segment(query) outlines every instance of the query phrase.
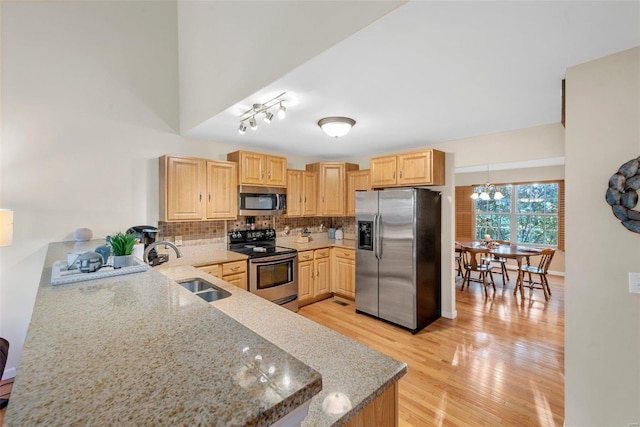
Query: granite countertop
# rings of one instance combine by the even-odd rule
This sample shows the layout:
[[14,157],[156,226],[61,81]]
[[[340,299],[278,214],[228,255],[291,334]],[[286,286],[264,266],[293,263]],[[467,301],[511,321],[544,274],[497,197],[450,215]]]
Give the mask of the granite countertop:
[[355,249],[355,239],[347,239],[339,240],[324,238],[314,238],[313,236],[311,241],[307,243],[296,243],[293,238],[277,238],[277,245],[295,249],[299,251],[312,250],[328,247],[339,247]]
[[[7,415],[8,425],[51,423],[51,413],[55,411],[54,423],[144,424],[219,425],[269,425],[312,397],[308,415],[301,424],[310,427],[342,425],[404,375],[407,365],[191,266],[244,259],[241,255],[220,251],[207,255],[186,256],[142,273],[56,286],[49,285],[52,262],[64,258],[74,242],[50,244]],[[208,304],[173,281],[201,277],[232,293],[230,297]],[[352,408],[338,415],[323,411],[323,403],[340,392],[349,399]],[[266,385],[259,382],[254,352],[277,371]],[[300,250],[332,246],[349,246],[349,239],[341,245],[325,239]]]
[[[308,415],[301,426],[310,427],[339,426],[345,423],[393,384],[406,374],[407,365],[332,330],[248,292],[239,290],[232,285],[192,267],[161,267],[166,275],[176,280],[188,277],[202,277],[233,293],[232,297],[210,303],[215,307],[320,373],[322,377],[323,387],[322,391],[312,399]],[[351,404],[351,409],[341,414],[328,414],[323,409],[323,403],[339,392],[348,398]]]
[[237,425],[268,426],[285,416],[322,390],[322,381],[319,373],[152,268],[144,272],[57,286],[50,285],[51,266],[54,261],[65,259],[68,252],[73,250],[74,242],[50,243],[6,418],[7,425]]

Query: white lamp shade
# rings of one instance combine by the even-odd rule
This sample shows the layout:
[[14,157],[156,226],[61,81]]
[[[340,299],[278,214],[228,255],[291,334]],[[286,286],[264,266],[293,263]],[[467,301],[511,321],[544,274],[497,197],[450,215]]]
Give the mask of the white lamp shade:
[[320,120],[318,124],[327,135],[337,138],[346,135],[356,123],[355,120],[345,117],[328,117]]
[[0,209],[0,247],[8,246],[12,245],[13,239],[13,211],[6,209]]

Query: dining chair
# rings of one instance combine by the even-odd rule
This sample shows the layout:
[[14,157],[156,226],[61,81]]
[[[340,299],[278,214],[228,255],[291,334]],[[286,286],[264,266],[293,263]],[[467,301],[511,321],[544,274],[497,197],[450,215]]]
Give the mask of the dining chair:
[[[483,291],[486,297],[488,296],[487,287],[491,284],[495,293],[495,285],[492,273],[493,266],[484,262],[482,259],[489,255],[489,248],[483,248],[463,247],[462,256],[465,272],[461,288],[463,292],[466,283],[468,288],[472,280],[483,284]],[[471,272],[478,272],[480,276],[476,279],[471,277]],[[490,281],[487,280],[487,275],[490,279]]]
[[[523,265],[521,268],[523,273],[528,273],[528,280],[522,280],[527,283],[522,285],[525,286],[532,290],[535,289],[542,289],[546,300],[548,300],[551,295],[551,291],[547,280],[548,269],[555,253],[555,249],[543,249],[540,253],[540,259],[538,265],[530,265],[529,257],[527,257],[527,265]],[[534,281],[531,274],[537,274],[539,277],[539,281]]]
[[[0,380],[3,375],[7,360],[8,359],[9,343],[6,339],[0,337]],[[6,407],[8,403],[8,399],[2,398],[0,400],[0,409]]]
[[455,256],[457,276],[463,277],[464,276],[463,272],[462,263],[462,254],[463,250],[459,247],[455,247]]
[[[507,259],[499,256],[495,254],[490,254],[484,258],[486,263],[497,263],[500,267],[500,271],[496,271],[497,274],[501,274],[502,278],[503,286],[510,280],[506,266],[507,262]],[[512,244],[508,241],[496,240],[492,240],[491,243],[497,243],[500,245],[509,245]]]

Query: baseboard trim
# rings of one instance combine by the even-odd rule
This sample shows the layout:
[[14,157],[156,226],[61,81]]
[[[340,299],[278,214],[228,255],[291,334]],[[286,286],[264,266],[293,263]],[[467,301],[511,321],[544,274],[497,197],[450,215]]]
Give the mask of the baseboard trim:
[[455,310],[452,312],[446,311],[442,311],[441,313],[441,317],[442,317],[453,320],[453,319],[457,318],[457,311]]

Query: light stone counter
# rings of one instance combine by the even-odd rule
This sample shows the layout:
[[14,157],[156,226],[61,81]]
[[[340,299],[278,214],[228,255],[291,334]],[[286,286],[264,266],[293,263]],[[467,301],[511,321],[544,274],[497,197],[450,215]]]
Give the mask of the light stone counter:
[[324,238],[313,238],[309,243],[296,243],[293,238],[279,238],[277,240],[277,245],[297,249],[298,251],[313,250],[328,247],[343,247],[355,249],[356,240],[350,239],[339,240]]
[[[312,399],[309,414],[303,422],[301,426],[310,427],[339,426],[345,423],[403,376],[406,372],[406,364],[393,359],[379,352],[288,310],[245,291],[239,290],[232,285],[191,267],[161,267],[160,269],[168,276],[176,280],[194,277],[204,278],[233,293],[231,297],[210,304],[320,373],[322,376],[323,390]],[[348,397],[352,408],[340,414],[328,414],[323,409],[323,403],[328,396],[334,396],[338,392]]]
[[[268,425],[314,395],[302,427],[341,426],[406,374],[406,365],[314,322],[188,265],[232,261],[224,251],[197,255],[192,253],[143,273],[52,287],[49,283],[52,262],[64,258],[73,242],[50,245],[7,416],[8,425],[58,424],[103,425]],[[288,374],[287,381],[299,393],[285,398],[257,382],[242,350],[247,347]],[[195,277],[203,278],[232,293],[230,297],[208,304],[173,281]],[[336,415],[323,411],[323,401],[340,392],[349,399],[352,408]],[[313,242],[315,248],[354,245],[354,241],[344,240],[344,245],[326,239]],[[279,399],[270,410],[264,408]]]
[[54,261],[65,259],[67,252],[74,250],[74,242],[50,243],[6,418],[7,426],[56,425],[162,425],[267,426],[289,414],[321,390],[322,381],[319,373],[190,292],[153,268],[145,272],[56,286],[50,285],[51,267]]

